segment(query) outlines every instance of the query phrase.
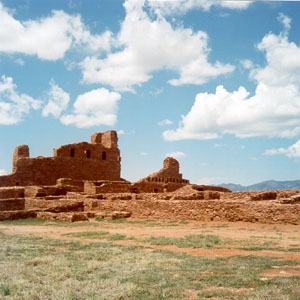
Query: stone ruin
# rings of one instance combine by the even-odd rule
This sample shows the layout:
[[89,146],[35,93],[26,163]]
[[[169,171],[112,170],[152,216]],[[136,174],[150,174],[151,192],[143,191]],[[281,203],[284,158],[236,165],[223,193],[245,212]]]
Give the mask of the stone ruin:
[[26,218],[38,218],[50,220],[73,221],[87,220],[95,217],[115,219],[128,217],[141,218],[211,221],[236,221],[270,223],[283,223],[300,224],[300,191],[293,190],[281,191],[249,192],[240,192],[232,193],[227,189],[220,187],[190,184],[189,180],[183,178],[179,170],[179,162],[170,156],[164,160],[162,169],[138,181],[133,183],[121,178],[121,160],[116,131],[108,131],[103,133],[96,133],[91,136],[91,143],[84,142],[67,145],[54,149],[53,157],[40,157],[30,158],[28,145],[22,145],[15,148],[13,159],[12,174],[0,176],[0,220]]
[[14,151],[13,160],[12,174],[0,176],[0,187],[9,186],[51,185],[55,185],[59,178],[69,178],[75,180],[112,180],[110,181],[120,180],[121,163],[120,152],[117,143],[117,133],[114,131],[108,131],[104,133],[96,133],[91,136],[91,143],[84,142],[67,145],[62,146],[53,150],[53,157],[41,157],[29,158],[29,147],[26,145],[17,146]]

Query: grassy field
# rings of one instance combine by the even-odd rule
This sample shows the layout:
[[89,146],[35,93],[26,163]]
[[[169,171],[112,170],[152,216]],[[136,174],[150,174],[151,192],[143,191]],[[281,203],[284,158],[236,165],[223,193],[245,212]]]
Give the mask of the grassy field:
[[[271,300],[300,299],[300,262],[298,254],[300,238],[297,226],[286,228],[260,227],[256,229],[231,226],[227,224],[200,224],[178,221],[145,221],[141,220],[97,221],[72,224],[34,220],[21,220],[19,221],[0,222],[0,299],[122,299],[245,299],[256,300],[266,299]],[[219,251],[226,251],[226,256],[213,256]],[[288,259],[290,253],[295,251],[296,259]],[[236,251],[240,251],[238,255],[230,255]],[[263,255],[266,250],[269,255]],[[194,253],[199,250],[199,255]]]

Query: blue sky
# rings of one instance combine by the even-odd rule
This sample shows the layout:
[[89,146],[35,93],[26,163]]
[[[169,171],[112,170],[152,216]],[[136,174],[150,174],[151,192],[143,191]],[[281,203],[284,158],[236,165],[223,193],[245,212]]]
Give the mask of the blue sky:
[[29,144],[31,156],[52,156],[52,149],[64,144],[89,140],[92,133],[114,129],[118,131],[122,160],[122,176],[128,180],[135,181],[161,168],[163,159],[168,155],[179,159],[182,175],[193,183],[206,184],[229,183],[251,184],[269,179],[284,180],[300,179],[300,1],[248,1],[188,0],[184,1],[130,0],[123,1],[113,0],[0,0],[0,174],[10,173],[13,150],[19,144]]

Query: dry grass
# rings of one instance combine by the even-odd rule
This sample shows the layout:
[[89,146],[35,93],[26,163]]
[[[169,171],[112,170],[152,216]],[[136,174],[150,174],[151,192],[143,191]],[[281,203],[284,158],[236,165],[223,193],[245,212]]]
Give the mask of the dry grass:
[[[156,299],[242,299],[259,300],[263,299],[282,300],[288,299],[293,300],[300,299],[300,276],[296,275],[300,267],[300,261],[291,261],[268,256],[245,255],[213,258],[198,256],[191,256],[183,252],[176,252],[151,248],[151,244],[172,245],[176,247],[198,247],[209,248],[212,252],[215,247],[227,249],[233,247],[262,245],[270,250],[281,247],[284,253],[292,248],[282,248],[280,243],[284,243],[285,236],[268,239],[275,232],[272,228],[270,235],[266,231],[253,234],[253,229],[249,230],[249,239],[239,240],[226,238],[222,236],[224,230],[230,230],[228,225],[199,226],[201,234],[179,237],[149,236],[143,239],[138,236],[129,237],[132,245],[119,245],[119,241],[129,239],[124,233],[124,228],[130,225],[140,229],[147,228],[151,223],[164,227],[169,224],[178,225],[174,230],[183,226],[194,228],[196,224],[187,224],[174,221],[159,222],[133,221],[89,223],[90,231],[80,231],[82,222],[74,226],[57,223],[52,223],[29,220],[20,222],[5,222],[6,228],[0,226],[0,293],[0,299],[54,299]],[[65,225],[65,234],[61,238],[53,239],[27,234],[6,234],[7,228],[15,228],[19,226],[46,226],[52,231]],[[273,270],[289,270],[291,276],[281,276],[279,271],[271,276],[267,275]],[[293,240],[295,235],[287,230],[285,234]],[[214,235],[207,235],[203,233],[207,229],[212,230]]]

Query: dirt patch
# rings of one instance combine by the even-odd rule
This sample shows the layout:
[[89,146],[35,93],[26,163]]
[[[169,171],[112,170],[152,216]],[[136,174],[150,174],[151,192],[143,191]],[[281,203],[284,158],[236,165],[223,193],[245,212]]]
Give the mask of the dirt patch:
[[[217,257],[227,257],[237,255],[246,256],[250,255],[259,256],[263,256],[278,257],[284,260],[300,261],[300,252],[292,251],[295,244],[300,243],[300,238],[298,241],[300,230],[299,226],[291,225],[277,225],[250,223],[230,223],[208,222],[206,223],[193,221],[186,224],[178,222],[162,221],[158,224],[151,224],[142,220],[137,220],[131,219],[133,222],[115,223],[105,221],[97,223],[86,225],[82,222],[82,226],[60,226],[53,224],[47,226],[43,225],[12,225],[0,224],[0,230],[7,234],[29,234],[56,239],[69,240],[77,240],[83,243],[102,241],[107,237],[101,239],[97,239],[86,237],[76,237],[64,235],[72,233],[106,231],[110,234],[121,234],[133,239],[110,241],[122,245],[146,246],[145,251],[161,250],[165,250],[184,253],[194,256]],[[174,245],[153,245],[150,243],[141,241],[141,239],[161,236],[171,238],[178,238],[190,235],[201,235],[215,235],[221,238],[228,238],[234,240],[234,243],[221,245],[216,248],[220,249],[195,248],[191,247],[187,248],[180,248]],[[252,243],[274,242],[276,246],[288,250],[286,251],[271,250],[271,249],[255,251],[237,249],[249,241]],[[273,269],[269,272],[274,272],[279,271]],[[295,274],[300,271],[295,269]],[[134,221],[139,221],[139,223],[133,223]],[[56,251],[62,251],[61,248]]]
[[271,269],[261,273],[262,278],[268,278],[281,277],[285,277],[300,276],[300,266],[277,266]]

